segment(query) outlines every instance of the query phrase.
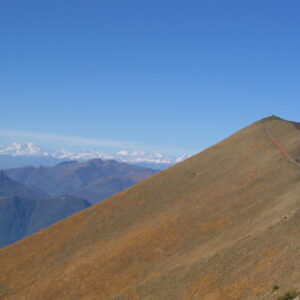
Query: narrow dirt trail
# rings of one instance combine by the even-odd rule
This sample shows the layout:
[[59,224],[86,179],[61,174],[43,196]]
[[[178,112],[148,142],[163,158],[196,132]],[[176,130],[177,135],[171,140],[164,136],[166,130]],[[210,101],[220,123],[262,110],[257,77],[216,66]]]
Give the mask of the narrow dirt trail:
[[[281,152],[291,163],[296,164],[300,169],[300,163],[299,163],[293,158],[292,158],[283,145],[272,136],[268,128],[265,127],[267,126],[263,126],[264,131],[267,137],[279,148]],[[263,300],[270,296],[274,291],[269,291],[261,297],[260,296],[259,300]]]
[[295,159],[291,157],[283,145],[272,136],[269,130],[264,125],[264,131],[266,135],[280,150],[283,155],[287,158],[288,158],[291,163],[296,164],[300,169],[300,163],[298,163]]

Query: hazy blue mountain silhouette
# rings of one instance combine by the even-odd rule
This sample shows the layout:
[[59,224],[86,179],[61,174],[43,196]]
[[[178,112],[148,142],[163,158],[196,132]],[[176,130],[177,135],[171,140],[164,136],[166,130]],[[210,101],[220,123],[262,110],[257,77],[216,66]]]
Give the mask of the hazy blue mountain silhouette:
[[42,190],[52,196],[59,196],[65,194],[81,197],[92,203],[96,203],[113,195],[152,175],[158,171],[156,170],[111,160],[104,161],[100,159],[95,159],[83,162],[69,161],[71,162],[61,163],[51,167],[35,167],[31,166],[6,170],[6,172],[11,178],[24,184],[33,186]]
[[28,187],[8,177],[5,172],[0,171],[0,247],[3,247],[20,239],[36,232],[87,207],[91,205],[88,201],[72,196],[67,195],[55,198],[51,198],[46,194],[34,188]]

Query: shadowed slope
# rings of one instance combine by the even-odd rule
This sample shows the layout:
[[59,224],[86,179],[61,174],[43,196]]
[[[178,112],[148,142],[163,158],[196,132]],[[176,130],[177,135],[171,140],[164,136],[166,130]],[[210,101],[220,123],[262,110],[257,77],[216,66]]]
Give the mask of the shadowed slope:
[[38,189],[26,186],[8,177],[6,173],[0,170],[0,248],[8,245],[24,237],[34,233],[81,210],[90,206],[91,204],[85,200],[72,196],[66,195],[55,198],[51,198],[46,194]]
[[300,168],[288,159],[266,134],[265,127],[275,140],[280,142],[295,161],[299,155],[300,132],[293,123],[274,118],[269,118],[253,124],[220,143],[193,157],[165,171],[159,173],[132,188],[77,214],[9,247],[0,250],[0,292],[8,298],[21,297],[25,299],[202,299],[276,299],[277,292],[272,293],[272,287],[276,284],[280,286],[279,293],[289,287],[300,288]]
[[47,194],[40,190],[39,189],[28,186],[26,186],[8,177],[6,173],[4,171],[0,170],[0,196],[7,196],[16,195],[20,197],[31,198],[37,199],[38,198],[50,198]]
[[63,219],[77,212],[90,206],[91,204],[85,200],[68,195],[56,198],[41,199],[27,198],[19,197],[21,196],[11,195],[13,196],[0,197],[0,247],[6,246],[53,224],[54,223]]

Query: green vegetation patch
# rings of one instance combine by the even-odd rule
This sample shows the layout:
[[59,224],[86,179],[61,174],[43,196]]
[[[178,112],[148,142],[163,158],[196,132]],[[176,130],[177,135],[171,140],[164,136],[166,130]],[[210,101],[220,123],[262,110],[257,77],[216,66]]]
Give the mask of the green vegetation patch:
[[10,291],[9,288],[8,288],[5,286],[0,284],[0,296],[4,296],[8,294],[9,294]]
[[299,295],[299,293],[295,291],[290,291],[286,292],[283,296],[278,297],[277,300],[291,300],[295,298]]

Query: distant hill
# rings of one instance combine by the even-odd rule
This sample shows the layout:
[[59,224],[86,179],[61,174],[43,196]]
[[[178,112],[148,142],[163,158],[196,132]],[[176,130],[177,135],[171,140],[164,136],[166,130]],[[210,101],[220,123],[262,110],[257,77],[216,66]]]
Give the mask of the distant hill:
[[85,200],[67,195],[56,198],[51,198],[41,191],[25,186],[22,184],[9,178],[3,171],[0,171],[0,247],[3,247],[20,239],[36,232],[81,210],[90,206],[91,204]]
[[26,186],[8,177],[6,173],[2,170],[0,170],[0,196],[5,196],[18,195],[19,197],[28,198],[32,198],[36,199],[47,198],[49,197],[46,193],[42,191],[37,188]]
[[249,300],[260,299],[274,300],[290,289],[300,290],[300,149],[300,131],[294,123],[272,117],[252,124],[219,143],[185,161],[157,174],[122,192],[15,244],[0,250],[0,290],[5,299],[150,299]]
[[97,159],[86,161],[87,162],[65,161],[60,163],[52,167],[35,167],[31,166],[27,167],[6,170],[5,172],[0,170],[0,248],[38,231],[91,205],[127,188],[136,183],[157,172],[150,169],[117,162],[112,160],[104,161]]
[[6,173],[12,178],[26,185],[30,185],[43,190],[51,196],[57,196],[67,194],[83,198],[92,203],[96,203],[117,193],[156,173],[156,171],[152,169],[122,163],[112,160],[104,161],[100,159],[95,159],[84,162],[70,161],[58,164],[52,167],[34,167],[32,166],[6,170]]

